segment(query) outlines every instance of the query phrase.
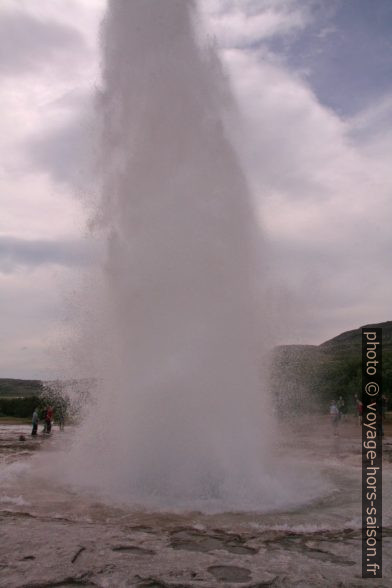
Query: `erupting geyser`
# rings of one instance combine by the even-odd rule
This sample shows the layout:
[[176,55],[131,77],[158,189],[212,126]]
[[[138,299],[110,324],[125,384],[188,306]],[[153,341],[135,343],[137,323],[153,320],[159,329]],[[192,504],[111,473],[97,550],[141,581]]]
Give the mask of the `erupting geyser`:
[[222,103],[230,105],[230,94],[214,50],[202,46],[195,29],[195,4],[189,0],[112,0],[103,25],[103,87],[97,101],[101,127],[100,192],[96,204],[95,224],[102,239],[107,239],[107,253],[91,293],[85,302],[89,317],[82,329],[82,341],[98,384],[97,401],[79,431],[71,455],[72,476],[79,481],[145,504],[153,500],[164,506],[196,506],[211,501],[224,507],[246,508],[263,502],[267,486],[274,493],[265,470],[270,421],[269,404],[261,379],[262,340],[263,330],[259,284],[262,271],[258,228],[247,183],[227,134]]

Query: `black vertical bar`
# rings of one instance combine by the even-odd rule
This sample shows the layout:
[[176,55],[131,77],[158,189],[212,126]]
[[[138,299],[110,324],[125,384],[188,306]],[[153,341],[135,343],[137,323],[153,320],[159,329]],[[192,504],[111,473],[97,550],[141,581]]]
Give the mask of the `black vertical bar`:
[[370,327],[362,327],[362,402],[363,406],[362,423],[362,578],[382,578],[382,437],[383,433],[382,386],[382,328]]

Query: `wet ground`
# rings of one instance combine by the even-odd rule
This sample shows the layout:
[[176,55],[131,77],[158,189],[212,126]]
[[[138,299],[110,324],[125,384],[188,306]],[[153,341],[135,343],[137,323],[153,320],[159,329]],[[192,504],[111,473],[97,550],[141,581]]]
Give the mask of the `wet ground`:
[[384,443],[383,580],[362,580],[361,575],[361,544],[360,427],[352,420],[341,424],[339,437],[332,436],[328,421],[318,419],[306,423],[306,427],[282,426],[280,452],[294,463],[298,462],[322,473],[329,485],[327,493],[306,506],[267,513],[228,513],[209,515],[196,512],[181,514],[136,510],[57,483],[42,474],[42,462],[56,459],[58,448],[66,445],[73,432],[68,429],[64,434],[55,429],[50,440],[41,435],[36,439],[30,438],[30,428],[23,425],[0,426],[0,586],[10,588],[93,586],[120,588],[124,586],[151,587],[279,587],[358,587],[363,586],[388,587],[392,586],[392,513],[391,509],[392,453],[392,431],[388,430]]

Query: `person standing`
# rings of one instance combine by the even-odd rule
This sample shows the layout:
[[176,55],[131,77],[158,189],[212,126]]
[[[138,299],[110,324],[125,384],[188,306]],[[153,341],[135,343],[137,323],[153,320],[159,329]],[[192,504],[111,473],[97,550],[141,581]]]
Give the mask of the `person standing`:
[[48,434],[50,434],[52,425],[53,411],[52,407],[49,406],[46,411],[45,416],[45,432]]
[[340,413],[336,403],[334,399],[330,406],[329,412],[334,433],[334,435],[335,435],[339,434],[337,430],[340,416]]
[[339,415],[344,421],[345,411],[345,401],[342,396],[339,396],[339,398],[337,402],[337,407],[339,411]]
[[58,411],[58,422],[60,431],[64,431],[65,420],[65,416],[64,412],[63,407],[60,407]]
[[359,425],[362,425],[363,409],[363,405],[362,400],[358,399],[357,407],[358,421]]
[[38,408],[35,408],[32,417],[32,430],[31,434],[32,436],[36,436],[37,435],[38,423],[39,423]]

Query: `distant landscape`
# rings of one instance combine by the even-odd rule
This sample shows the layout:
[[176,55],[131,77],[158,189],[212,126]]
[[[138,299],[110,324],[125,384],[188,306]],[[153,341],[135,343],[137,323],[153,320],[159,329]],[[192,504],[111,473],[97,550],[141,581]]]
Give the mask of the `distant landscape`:
[[[333,338],[319,345],[288,345],[280,346],[274,349],[271,374],[271,387],[278,411],[283,414],[287,413],[327,411],[329,403],[340,396],[345,400],[348,410],[354,410],[355,402],[355,395],[361,396],[361,373],[362,367],[361,360],[362,340],[361,327],[340,334]],[[382,359],[383,392],[388,399],[388,405],[390,409],[392,394],[392,321],[388,321],[370,326],[383,328]]]
[[[344,398],[348,410],[354,410],[354,397],[361,394],[361,328],[342,333],[319,345],[282,345],[273,349],[270,385],[277,412],[282,415],[313,412],[326,412],[332,399],[337,399],[340,395]],[[49,383],[43,381],[2,378],[0,382],[0,417],[30,418],[35,407],[43,408],[50,401],[55,407],[59,402],[63,407],[63,402],[59,395],[59,384]],[[383,393],[387,396],[389,409],[392,401],[392,320],[374,325],[383,329]],[[85,394],[85,383],[81,383],[81,388]]]
[[0,381],[0,417],[30,418],[35,408],[40,405],[42,393],[44,388],[43,383],[38,380],[27,380],[2,378]]

